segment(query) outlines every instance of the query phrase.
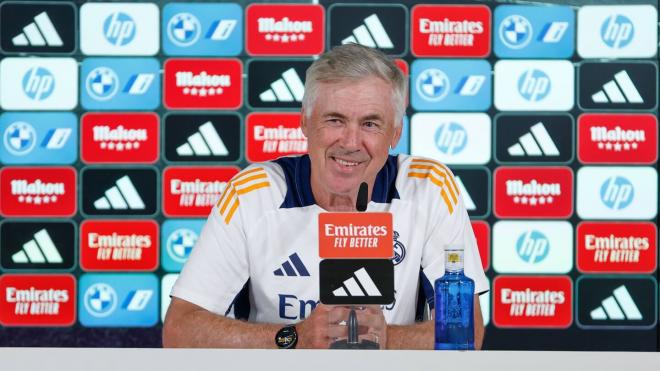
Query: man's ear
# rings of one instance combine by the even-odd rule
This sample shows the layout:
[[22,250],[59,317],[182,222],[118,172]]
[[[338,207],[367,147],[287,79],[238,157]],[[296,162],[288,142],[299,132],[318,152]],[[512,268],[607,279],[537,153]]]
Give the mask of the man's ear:
[[395,148],[399,141],[401,137],[403,125],[403,122],[401,121],[398,126],[394,126],[394,134],[392,138],[392,140],[390,144],[390,148]]
[[302,131],[305,137],[308,137],[308,124],[306,116],[306,113],[304,108],[301,109],[301,113],[300,126]]

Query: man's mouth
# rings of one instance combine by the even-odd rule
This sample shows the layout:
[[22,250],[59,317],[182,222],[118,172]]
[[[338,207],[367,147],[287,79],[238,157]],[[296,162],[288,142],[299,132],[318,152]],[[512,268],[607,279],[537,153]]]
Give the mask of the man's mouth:
[[352,161],[348,160],[341,159],[336,157],[332,157],[332,159],[340,165],[343,166],[349,167],[353,167],[358,166],[361,162]]

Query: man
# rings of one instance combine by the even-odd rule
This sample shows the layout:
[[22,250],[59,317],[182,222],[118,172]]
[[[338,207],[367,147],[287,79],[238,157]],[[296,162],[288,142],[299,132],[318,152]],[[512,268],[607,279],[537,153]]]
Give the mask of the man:
[[[321,57],[307,71],[301,128],[308,140],[308,156],[282,158],[272,162],[250,166],[234,177],[214,208],[189,259],[172,291],[172,300],[163,329],[163,346],[203,347],[276,348],[275,335],[282,335],[283,323],[296,325],[283,330],[297,333],[297,348],[327,348],[331,342],[346,335],[347,308],[318,304],[318,213],[325,211],[354,211],[359,186],[363,181],[369,184],[369,211],[389,211],[393,214],[399,252],[395,261],[395,303],[386,307],[369,306],[357,312],[361,337],[378,340],[382,347],[433,349],[434,321],[414,324],[418,288],[421,275],[428,298],[433,298],[432,283],[444,273],[444,248],[453,245],[465,246],[465,273],[475,280],[477,294],[488,290],[470,223],[451,173],[445,166],[432,160],[403,156],[388,156],[388,150],[396,145],[400,137],[407,96],[407,80],[393,62],[377,50],[351,44],[335,48]],[[475,346],[480,347],[484,332],[478,298],[475,294]],[[246,287],[249,293],[249,322],[237,320],[240,297]]]

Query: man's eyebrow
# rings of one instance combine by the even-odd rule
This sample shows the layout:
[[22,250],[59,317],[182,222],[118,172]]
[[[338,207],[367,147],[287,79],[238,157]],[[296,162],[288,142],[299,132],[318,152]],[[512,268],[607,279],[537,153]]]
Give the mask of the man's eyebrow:
[[346,116],[338,112],[327,112],[323,114],[322,113],[322,117],[333,117],[346,118]]

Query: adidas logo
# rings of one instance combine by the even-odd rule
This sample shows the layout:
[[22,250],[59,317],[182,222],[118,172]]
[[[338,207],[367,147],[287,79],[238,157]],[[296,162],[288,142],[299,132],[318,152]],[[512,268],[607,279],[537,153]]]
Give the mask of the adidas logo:
[[211,121],[208,121],[199,127],[198,132],[188,137],[187,142],[177,147],[176,151],[179,156],[210,156],[211,154],[215,156],[225,156],[229,154],[229,152],[224,143],[215,129]]
[[45,229],[42,229],[34,234],[34,238],[23,245],[23,249],[11,256],[14,263],[62,263],[63,260],[49,235]]
[[15,46],[51,46],[56,47],[63,46],[63,42],[46,12],[42,12],[34,17],[34,22],[32,22],[23,28],[23,32],[13,38],[11,43]]
[[613,291],[613,295],[608,297],[602,301],[602,305],[590,312],[591,319],[596,320],[622,320],[626,319],[631,320],[642,320],[643,317],[634,301],[625,286],[622,285]]
[[467,191],[466,187],[464,185],[459,176],[455,176],[454,178],[456,182],[459,189],[459,192],[463,199],[464,204],[467,210],[472,211],[476,210],[477,208],[475,203],[472,198]]
[[129,209],[145,209],[145,204],[128,176],[124,176],[116,181],[116,185],[105,191],[105,195],[94,202],[94,207],[99,210],[118,209],[122,210]]
[[141,311],[145,309],[149,301],[153,294],[153,290],[138,289],[130,292],[122,304],[122,308],[128,311]]
[[294,68],[290,68],[283,73],[282,76],[283,77],[270,84],[271,88],[261,93],[258,97],[264,102],[274,102],[278,101],[285,102],[293,102],[294,100],[301,103],[304,92],[304,85]]
[[302,261],[299,257],[297,253],[293,253],[295,254],[290,255],[288,260],[283,263],[281,268],[277,269],[273,272],[275,276],[287,276],[291,277],[300,276],[310,276],[310,275]]
[[361,268],[353,273],[353,276],[343,282],[343,286],[333,291],[333,295],[342,297],[351,296],[383,296],[367,272],[365,268]]
[[389,49],[393,49],[394,45],[376,14],[373,14],[364,19],[364,24],[358,27],[353,30],[353,35],[342,40],[342,44],[354,43],[374,48]]
[[614,75],[614,80],[609,81],[603,85],[602,89],[591,96],[593,102],[598,103],[641,103],[645,102],[626,71],[622,70]]
[[561,154],[544,126],[541,122],[539,122],[531,127],[529,132],[523,135],[519,138],[519,142],[509,147],[508,150],[509,155],[514,156],[557,156]]

